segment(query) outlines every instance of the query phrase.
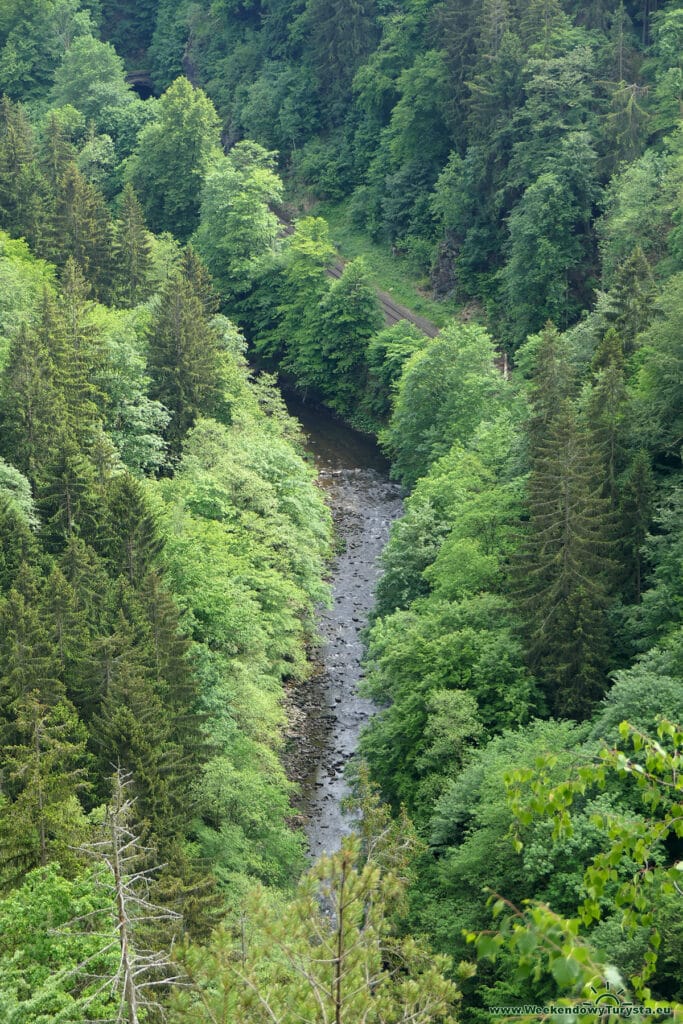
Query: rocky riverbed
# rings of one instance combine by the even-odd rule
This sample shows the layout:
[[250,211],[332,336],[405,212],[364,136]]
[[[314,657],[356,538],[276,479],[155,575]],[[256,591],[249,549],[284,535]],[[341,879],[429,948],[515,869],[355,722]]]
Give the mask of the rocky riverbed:
[[343,769],[357,749],[360,730],[375,709],[370,701],[359,696],[357,687],[362,675],[363,646],[361,636],[372,607],[379,570],[379,556],[386,543],[392,521],[402,513],[401,490],[388,479],[388,465],[371,440],[345,427],[327,413],[289,401],[290,411],[301,421],[331,508],[341,548],[331,568],[332,607],[320,610],[319,631],[322,641],[314,677],[288,693],[290,717],[286,758],[290,777],[299,783],[300,793],[296,801],[297,819],[306,831],[312,857],[338,849],[342,836],[351,830],[353,823],[342,811],[342,802],[348,792]]

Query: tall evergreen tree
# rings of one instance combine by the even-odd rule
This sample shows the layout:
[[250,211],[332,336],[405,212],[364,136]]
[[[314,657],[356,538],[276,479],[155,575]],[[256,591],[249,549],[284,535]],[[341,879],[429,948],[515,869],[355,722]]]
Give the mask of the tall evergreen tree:
[[195,294],[201,301],[205,316],[209,317],[217,313],[220,307],[220,297],[214,286],[212,277],[193,244],[189,243],[184,247],[180,268],[183,275],[190,284]]
[[580,424],[573,406],[567,399],[558,407],[543,436],[534,441],[531,451],[531,472],[528,485],[528,523],[516,561],[517,591],[525,621],[525,638],[530,668],[542,684],[553,712],[562,717],[586,718],[605,689],[611,651],[606,618],[614,570],[611,560],[609,501],[602,496],[601,465],[585,428]]
[[46,183],[40,169],[37,157],[34,134],[23,107],[19,104],[14,104],[6,95],[0,101],[0,223],[12,235],[25,238],[38,255],[45,255],[49,247],[46,236],[49,232],[49,200]]
[[162,545],[157,524],[149,508],[141,483],[127,473],[114,477],[105,490],[106,509],[96,545],[107,564],[112,577],[124,576],[132,588],[138,588],[152,570]]
[[147,298],[150,293],[150,242],[142,208],[132,185],[128,181],[124,187],[120,202],[119,213],[114,228],[114,260],[117,282],[116,292],[119,299],[124,306],[131,308]]
[[44,294],[40,322],[35,329],[22,325],[11,343],[9,357],[2,374],[0,397],[0,412],[2,452],[25,474],[34,486],[42,477],[46,463],[55,451],[55,425],[64,422],[66,414],[65,405],[57,383],[57,373],[52,351],[56,322],[54,303],[48,293]]
[[620,483],[618,518],[621,555],[621,560],[624,570],[624,588],[626,598],[639,602],[642,597],[645,560],[644,545],[652,525],[655,484],[649,458],[646,451],[640,450],[634,456]]
[[628,399],[624,374],[623,348],[621,339],[614,329],[610,327],[603,338],[594,358],[593,365],[596,374],[587,405],[587,419],[598,451],[605,467],[603,492],[614,505],[617,499],[617,479],[625,465],[625,425],[628,412]]
[[56,186],[55,231],[58,263],[63,264],[71,257],[80,265],[87,280],[93,287],[96,297],[104,300],[110,296],[112,285],[112,246],[113,230],[110,216],[101,193],[85,179],[75,164],[68,164]]
[[172,415],[165,434],[173,456],[178,456],[184,436],[200,414],[210,415],[219,409],[222,390],[224,355],[219,334],[207,323],[202,299],[185,275],[177,274],[170,278],[161,292],[156,313],[149,330],[148,353],[148,372],[151,378],[150,397],[160,400]]
[[63,872],[73,870],[75,859],[73,849],[84,833],[85,820],[77,795],[88,786],[85,779],[86,753],[86,734],[72,705],[62,696],[57,703],[46,703],[36,689],[16,700],[12,708],[13,718],[10,729],[16,740],[3,747],[4,792],[8,799],[0,808],[0,879],[15,882],[26,872],[37,866],[46,866],[50,860],[58,859]]
[[25,519],[13,503],[4,495],[0,495],[0,596],[11,588],[24,562],[36,564],[39,557],[39,548],[35,538]]
[[14,584],[0,606],[0,716],[5,722],[4,742],[16,742],[16,730],[10,723],[14,716],[13,707],[33,693],[37,693],[45,704],[55,704],[64,693],[59,680],[60,670],[58,654],[55,650],[41,599],[42,582],[36,571],[24,565],[18,574]]
[[640,246],[636,246],[630,256],[617,267],[609,294],[610,304],[606,314],[608,321],[621,337],[625,355],[629,356],[633,353],[637,336],[647,328],[653,316],[653,305],[656,294],[656,286],[650,265]]

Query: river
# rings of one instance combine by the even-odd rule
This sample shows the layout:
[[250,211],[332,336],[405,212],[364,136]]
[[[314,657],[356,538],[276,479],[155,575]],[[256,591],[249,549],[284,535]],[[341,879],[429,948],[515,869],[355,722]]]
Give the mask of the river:
[[325,490],[342,548],[331,566],[332,607],[319,611],[319,633],[322,640],[314,676],[292,696],[300,721],[290,740],[288,759],[291,774],[300,784],[300,795],[296,802],[313,857],[338,849],[343,836],[353,829],[353,821],[342,812],[341,804],[348,791],[344,776],[344,767],[357,749],[360,730],[375,710],[371,702],[358,696],[358,684],[362,676],[362,631],[367,623],[379,574],[379,556],[388,539],[391,523],[402,513],[401,488],[388,479],[389,465],[371,439],[346,427],[327,412],[287,398],[288,410],[300,421],[308,437],[308,448],[318,469],[320,484]]

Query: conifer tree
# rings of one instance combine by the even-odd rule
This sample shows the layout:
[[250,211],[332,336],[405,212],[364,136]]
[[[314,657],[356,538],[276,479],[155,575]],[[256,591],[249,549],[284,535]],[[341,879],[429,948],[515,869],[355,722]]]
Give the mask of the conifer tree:
[[124,306],[130,308],[145,300],[150,295],[150,242],[142,208],[132,185],[128,181],[124,187],[121,197],[118,217],[115,223],[113,248],[117,282],[117,295]]
[[67,165],[56,185],[55,219],[56,255],[58,263],[63,264],[71,257],[79,264],[86,279],[92,286],[96,297],[104,301],[110,296],[112,285],[112,249],[113,229],[111,219],[101,193],[85,179],[74,163]]
[[8,361],[2,373],[0,397],[0,412],[2,452],[25,474],[34,486],[42,477],[45,464],[50,458],[55,446],[55,425],[64,422],[65,414],[64,402],[58,387],[56,369],[51,350],[52,335],[55,327],[54,306],[47,292],[44,297],[41,323],[34,329],[22,325],[11,343]]
[[610,540],[611,520],[608,500],[602,496],[602,478],[599,458],[571,403],[565,398],[542,433],[531,437],[531,472],[528,485],[528,523],[516,561],[517,591],[525,622],[525,636],[529,665],[545,689],[552,712],[562,717],[586,718],[604,691],[611,652],[606,617],[614,574]]
[[605,467],[603,492],[615,506],[617,498],[617,479],[625,464],[625,424],[628,411],[628,399],[624,375],[623,345],[615,329],[609,328],[602,340],[593,361],[593,367],[596,372],[587,407],[588,424],[592,432],[593,439]]
[[146,501],[142,485],[126,472],[110,480],[105,492],[106,511],[100,528],[97,546],[100,553],[105,559],[112,577],[124,576],[132,588],[140,587],[143,581],[152,570],[162,545],[157,524]]
[[645,558],[644,545],[652,524],[653,514],[654,480],[649,458],[646,452],[641,449],[635,455],[620,482],[618,514],[620,544],[625,581],[625,596],[639,602],[642,595]]
[[563,11],[559,0],[528,0],[521,21],[521,37],[527,48],[533,50],[537,55],[547,58],[552,55],[554,42],[558,32],[569,27],[569,21]]
[[93,630],[104,629],[105,607],[110,582],[103,563],[92,548],[81,537],[72,534],[67,540],[58,562],[60,568],[75,596],[77,607]]
[[33,693],[37,693],[45,704],[55,704],[63,694],[60,678],[60,666],[41,598],[42,582],[36,570],[24,564],[18,573],[14,584],[0,606],[0,719],[4,719],[4,742],[16,742],[16,731],[9,724],[13,716],[13,707]]
[[630,256],[617,267],[609,296],[610,306],[606,314],[609,323],[615,329],[622,339],[624,354],[629,357],[634,350],[637,336],[647,328],[652,318],[656,287],[651,268],[640,246],[636,246]]
[[53,356],[56,366],[56,377],[67,407],[69,429],[85,450],[92,441],[95,426],[101,418],[101,407],[105,398],[95,382],[104,362],[104,355],[92,317],[92,304],[89,300],[90,288],[79,266],[73,257],[69,257],[61,273],[61,286],[56,309],[59,331],[53,343]]
[[49,200],[46,184],[38,163],[33,132],[22,105],[13,103],[6,95],[0,101],[0,223],[11,234],[18,237],[24,237],[38,255],[46,255],[48,248]]
[[37,492],[37,501],[43,522],[41,534],[49,550],[53,552],[61,551],[69,537],[76,532],[87,538],[91,538],[97,533],[97,525],[101,511],[97,493],[94,468],[75,438],[66,428],[55,432],[55,448],[51,458],[45,463],[41,484]]
[[66,135],[64,127],[56,113],[52,110],[48,117],[42,140],[41,165],[53,192],[57,192],[68,168],[76,163],[76,149]]
[[101,702],[91,724],[93,742],[98,754],[100,779],[108,778],[112,766],[124,766],[134,773],[140,816],[156,838],[178,835],[178,806],[185,793],[176,788],[175,771],[180,749],[170,741],[170,715],[158,696],[147,663],[149,652],[143,648],[144,633],[129,617],[130,609],[120,608],[112,618],[109,635],[100,639],[96,656],[94,683],[101,696]]
[[170,1021],[180,1024],[190,1017],[199,1024],[259,1024],[263,1021],[321,1021],[348,1024],[369,1021],[421,1024],[452,1023],[451,1011],[458,994],[455,985],[444,976],[452,965],[447,957],[436,955],[414,936],[400,937],[391,919],[406,887],[400,855],[394,857],[379,844],[365,859],[358,837],[346,838],[339,853],[321,858],[299,884],[297,892],[281,914],[274,918],[263,892],[254,891],[238,928],[218,928],[207,950],[187,949],[182,962],[196,990],[179,996]]
[[195,294],[200,300],[205,314],[207,318],[218,312],[220,305],[220,297],[213,284],[213,280],[205,264],[192,244],[188,243],[184,248],[180,268],[183,275],[190,284]]
[[26,521],[14,504],[4,495],[0,495],[0,595],[6,593],[12,586],[23,564],[35,564],[39,558],[39,550],[37,542]]
[[26,872],[37,866],[46,866],[51,859],[59,859],[63,871],[73,870],[75,860],[73,848],[84,830],[85,820],[78,799],[78,793],[85,789],[86,735],[73,707],[63,695],[56,703],[46,703],[36,689],[18,699],[12,706],[13,719],[8,730],[15,739],[5,746],[3,754],[4,792],[8,800],[0,809],[0,878],[14,883]]
[[181,273],[170,278],[161,292],[156,313],[149,330],[148,355],[148,372],[151,378],[150,397],[160,400],[172,415],[165,434],[173,456],[178,456],[184,437],[200,414],[210,415],[218,409],[222,395],[224,356],[219,335],[206,321],[202,297],[198,295],[190,281]]
[[305,17],[310,33],[310,58],[315,72],[319,93],[327,99],[330,111],[336,116],[341,113],[339,102],[346,94],[354,74],[363,56],[371,50],[376,36],[376,11],[374,0],[308,0]]

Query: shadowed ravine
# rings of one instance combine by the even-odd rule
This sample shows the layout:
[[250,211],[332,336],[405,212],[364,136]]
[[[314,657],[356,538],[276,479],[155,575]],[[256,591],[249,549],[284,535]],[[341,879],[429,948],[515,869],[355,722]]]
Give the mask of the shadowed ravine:
[[343,775],[345,765],[356,750],[360,731],[374,710],[371,702],[357,695],[363,649],[361,635],[371,609],[379,571],[378,558],[388,539],[391,522],[401,514],[400,488],[388,480],[388,465],[372,441],[346,428],[327,413],[289,400],[290,412],[300,420],[309,438],[309,449],[318,468],[321,486],[325,488],[342,548],[331,568],[332,608],[320,610],[319,631],[324,642],[319,654],[319,667],[312,680],[292,694],[294,723],[289,735],[288,764],[291,775],[302,787],[297,803],[309,841],[312,856],[335,850],[352,825],[341,809],[341,801],[348,792]]

